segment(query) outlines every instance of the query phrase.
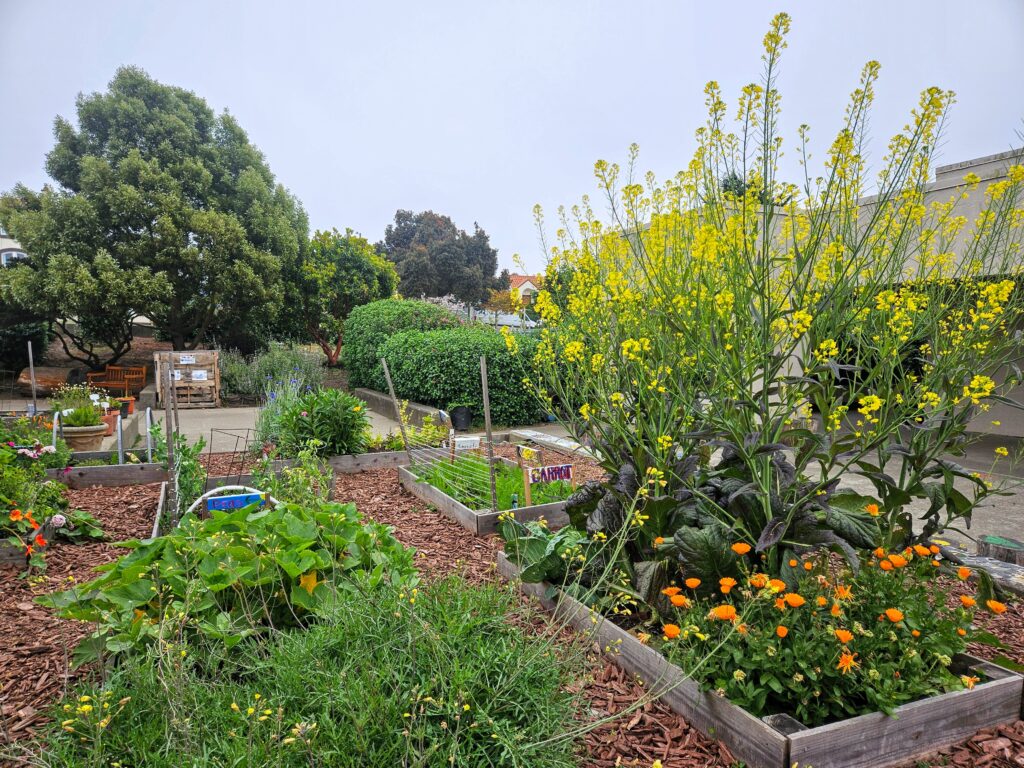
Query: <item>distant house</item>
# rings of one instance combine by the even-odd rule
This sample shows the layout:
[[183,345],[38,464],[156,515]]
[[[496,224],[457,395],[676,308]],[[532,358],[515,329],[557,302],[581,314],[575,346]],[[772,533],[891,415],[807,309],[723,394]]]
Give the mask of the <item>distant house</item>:
[[0,230],[0,267],[5,267],[12,266],[18,262],[27,259],[28,255],[18,242],[7,236],[6,232]]
[[510,274],[510,289],[514,296],[518,297],[524,305],[530,305],[534,298],[541,288],[541,277],[538,275],[528,275]]

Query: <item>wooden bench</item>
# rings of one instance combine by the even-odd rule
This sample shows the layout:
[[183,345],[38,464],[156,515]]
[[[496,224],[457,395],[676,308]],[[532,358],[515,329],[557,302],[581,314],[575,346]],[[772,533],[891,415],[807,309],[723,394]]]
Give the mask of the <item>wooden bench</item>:
[[105,389],[115,393],[120,392],[124,398],[140,391],[145,384],[146,372],[146,366],[136,367],[116,366],[108,365],[103,372],[87,373],[86,378],[88,384]]

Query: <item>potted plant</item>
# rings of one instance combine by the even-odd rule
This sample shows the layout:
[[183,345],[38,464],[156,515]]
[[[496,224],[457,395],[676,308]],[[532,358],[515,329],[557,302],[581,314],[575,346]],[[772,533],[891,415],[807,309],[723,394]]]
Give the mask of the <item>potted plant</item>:
[[104,422],[101,410],[92,404],[81,406],[61,413],[61,427],[64,439],[72,450],[86,451],[99,449],[107,430],[108,425]]
[[449,405],[448,411],[453,429],[461,431],[468,431],[472,425],[473,413],[472,409],[473,403],[469,402],[454,402]]

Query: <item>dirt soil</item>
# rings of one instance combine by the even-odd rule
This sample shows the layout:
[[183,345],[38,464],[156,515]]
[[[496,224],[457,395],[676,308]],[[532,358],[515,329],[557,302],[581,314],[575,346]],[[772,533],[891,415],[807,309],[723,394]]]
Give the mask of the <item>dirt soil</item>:
[[[455,572],[464,574],[469,581],[479,583],[497,578],[494,557],[502,546],[497,536],[478,538],[449,518],[432,511],[399,486],[396,469],[382,469],[354,475],[338,475],[335,487],[335,500],[355,502],[364,515],[394,527],[397,538],[418,550],[417,563],[428,580]],[[664,768],[733,767],[737,762],[726,746],[700,734],[666,706],[654,701],[587,734],[581,765],[587,768],[648,767],[660,759]],[[933,766],[958,766],[962,768],[1021,768],[1024,764],[1024,720],[1012,725],[981,731],[969,739],[940,752],[908,762],[904,768],[922,768]],[[626,710],[643,695],[644,689],[595,648],[588,657],[589,673],[584,689],[594,721]],[[978,612],[979,625],[998,636],[1007,648],[999,649],[980,645],[971,647],[971,652],[985,659],[1002,654],[1024,664],[1024,604],[1018,600],[999,618]],[[951,581],[951,601],[971,587]],[[587,470],[599,477],[600,470],[590,461]]]
[[131,538],[144,538],[151,533],[160,484],[118,488],[97,488],[69,491],[71,507],[91,512],[99,521],[109,541],[80,543],[56,542],[47,549],[45,574],[23,579],[17,569],[0,569],[0,743],[30,738],[45,720],[46,710],[84,671],[69,670],[69,656],[78,641],[89,632],[89,624],[60,619],[33,601],[36,596],[63,589],[90,579],[94,567],[113,560],[125,553],[110,543]]

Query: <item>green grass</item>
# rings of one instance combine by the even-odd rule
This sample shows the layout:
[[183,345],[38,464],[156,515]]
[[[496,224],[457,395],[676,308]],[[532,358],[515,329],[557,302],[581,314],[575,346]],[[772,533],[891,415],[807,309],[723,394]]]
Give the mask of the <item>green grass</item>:
[[[263,641],[245,641],[227,653],[207,646],[184,649],[177,645],[128,659],[112,672],[105,688],[81,688],[55,714],[57,721],[43,737],[45,766],[144,766],[163,768],[204,765],[265,767],[332,766],[417,766],[421,768],[504,766],[568,768],[577,764],[572,742],[537,743],[571,730],[580,699],[565,688],[578,674],[573,662],[558,657],[535,636],[525,634],[508,616],[524,609],[507,586],[470,587],[455,577],[414,593],[343,594],[331,620],[305,630],[290,630]],[[104,730],[95,727],[103,712],[115,714]],[[61,731],[61,720],[75,732]]]
[[[470,454],[457,455],[454,464],[446,459],[440,459],[435,463],[411,468],[420,480],[427,482],[471,509],[478,509],[490,506],[490,489],[486,458]],[[513,509],[513,495],[517,498],[519,507],[526,506],[522,471],[516,466],[497,460],[494,465],[496,470],[495,485],[499,511]],[[572,492],[571,484],[565,481],[533,484],[531,488],[531,503],[536,505],[565,500]]]

